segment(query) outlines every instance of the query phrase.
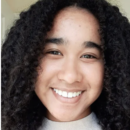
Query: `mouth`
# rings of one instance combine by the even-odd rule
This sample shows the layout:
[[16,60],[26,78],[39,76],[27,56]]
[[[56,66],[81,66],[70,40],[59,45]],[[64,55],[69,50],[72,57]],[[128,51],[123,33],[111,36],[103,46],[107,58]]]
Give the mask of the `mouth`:
[[52,88],[53,93],[57,99],[63,103],[75,103],[79,101],[82,96],[84,91],[74,91],[76,92],[63,91],[58,89]]
[[83,91],[73,92],[69,92],[56,89],[53,88],[53,91],[57,94],[63,97],[68,98],[73,98],[80,95]]

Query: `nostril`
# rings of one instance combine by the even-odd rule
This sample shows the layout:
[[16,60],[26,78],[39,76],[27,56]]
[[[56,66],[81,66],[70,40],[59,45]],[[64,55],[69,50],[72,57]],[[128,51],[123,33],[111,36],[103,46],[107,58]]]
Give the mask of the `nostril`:
[[82,75],[75,73],[77,72],[73,73],[72,71],[67,71],[63,72],[59,72],[58,75],[58,79],[61,80],[62,80],[70,84],[74,83],[75,82],[81,82],[82,80]]

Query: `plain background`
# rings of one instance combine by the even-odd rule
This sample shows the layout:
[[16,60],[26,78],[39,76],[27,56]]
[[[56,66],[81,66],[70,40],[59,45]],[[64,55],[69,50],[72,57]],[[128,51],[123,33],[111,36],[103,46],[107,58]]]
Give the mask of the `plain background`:
[[[19,13],[24,10],[27,10],[30,6],[31,5],[38,1],[39,0],[1,0],[1,9],[2,7],[1,14],[1,37],[2,43],[3,43],[7,33],[8,33],[8,32],[10,28],[13,24],[15,20],[19,17]],[[106,0],[109,2],[113,4],[113,5],[117,5],[120,9],[120,10],[123,14],[124,16],[125,14],[126,18],[127,16],[130,22],[130,0]]]

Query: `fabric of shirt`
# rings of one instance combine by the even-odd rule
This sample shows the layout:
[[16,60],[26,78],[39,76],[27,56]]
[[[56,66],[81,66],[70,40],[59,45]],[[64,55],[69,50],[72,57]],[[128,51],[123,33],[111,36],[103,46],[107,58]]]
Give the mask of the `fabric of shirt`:
[[94,112],[92,112],[92,113],[85,117],[81,119],[75,121],[65,122],[58,122],[52,121],[46,118],[44,118],[42,125],[38,130],[102,130],[100,125],[98,124],[98,120]]

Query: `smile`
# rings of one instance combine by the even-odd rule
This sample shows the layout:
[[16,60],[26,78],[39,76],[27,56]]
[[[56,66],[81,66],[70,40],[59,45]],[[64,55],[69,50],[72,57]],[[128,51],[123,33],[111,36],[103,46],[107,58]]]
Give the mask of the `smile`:
[[66,98],[73,98],[79,96],[82,92],[83,91],[74,92],[70,92],[62,91],[57,89],[53,89],[54,92],[59,95]]

